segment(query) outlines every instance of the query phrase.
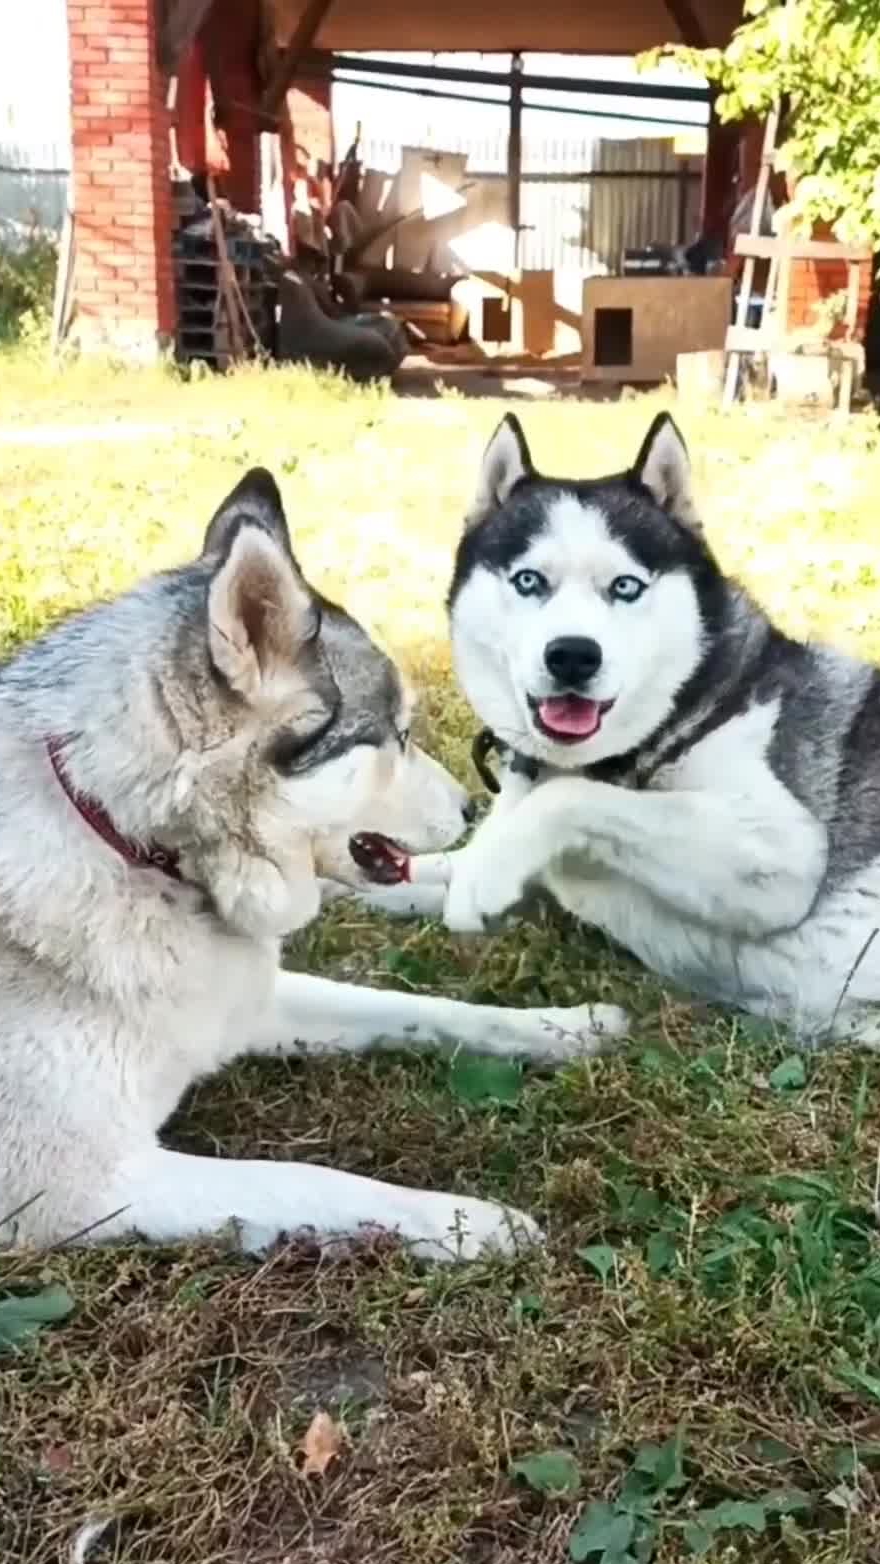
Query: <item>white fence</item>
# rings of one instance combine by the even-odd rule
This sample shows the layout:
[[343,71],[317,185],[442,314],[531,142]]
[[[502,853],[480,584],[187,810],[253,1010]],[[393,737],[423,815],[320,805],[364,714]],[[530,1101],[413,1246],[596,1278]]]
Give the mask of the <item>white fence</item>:
[[13,6],[10,0],[0,0],[0,231],[37,224],[46,227],[61,227],[70,167],[70,106],[66,0],[27,0],[27,6]]

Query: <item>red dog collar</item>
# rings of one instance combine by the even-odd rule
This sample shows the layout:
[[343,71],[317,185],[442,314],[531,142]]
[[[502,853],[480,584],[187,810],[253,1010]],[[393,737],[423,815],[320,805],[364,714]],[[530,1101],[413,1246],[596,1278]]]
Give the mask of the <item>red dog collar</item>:
[[153,868],[178,881],[182,880],[177,853],[153,843],[143,846],[119,833],[100,803],[74,790],[64,768],[62,758],[65,740],[53,738],[47,741],[47,751],[56,777],[63,791],[84,822],[127,863],[136,868]]

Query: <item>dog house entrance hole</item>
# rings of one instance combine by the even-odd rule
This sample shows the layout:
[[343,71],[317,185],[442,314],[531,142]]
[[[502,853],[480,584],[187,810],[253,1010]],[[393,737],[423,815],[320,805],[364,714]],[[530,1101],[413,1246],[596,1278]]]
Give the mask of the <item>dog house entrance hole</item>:
[[631,308],[599,308],[594,309],[594,360],[596,367],[628,366],[632,363],[633,351],[633,312]]
[[487,342],[502,344],[508,343],[512,340],[510,300],[508,296],[484,296],[482,300],[482,316],[481,325],[482,339]]

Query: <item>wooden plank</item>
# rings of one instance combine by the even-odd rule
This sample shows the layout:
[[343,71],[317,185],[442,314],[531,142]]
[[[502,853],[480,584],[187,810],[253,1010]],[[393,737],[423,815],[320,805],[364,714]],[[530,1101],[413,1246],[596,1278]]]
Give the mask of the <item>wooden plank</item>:
[[330,8],[332,0],[308,0],[262,97],[262,110],[270,116],[276,113],[285,96],[303,58],[312,45],[316,35]]
[[[553,0],[553,5],[537,5],[531,0],[443,0],[443,5],[415,4],[408,0],[337,0],[317,39],[320,47],[337,53],[413,51],[506,54],[514,51],[626,56],[668,43],[672,31],[667,14],[657,0],[630,0],[618,5],[585,4],[585,0]],[[693,9],[700,17],[710,46],[725,47],[742,20],[742,0],[689,0]],[[299,14],[303,0],[291,0],[289,11]]]
[[751,327],[734,324],[728,327],[725,342],[725,350],[730,354],[753,354],[769,352],[777,345],[777,336],[763,327]]
[[686,46],[702,50],[707,49],[710,45],[708,36],[702,22],[695,12],[689,0],[664,0],[664,8],[678,29],[682,41]]
[[749,258],[771,260],[778,257],[783,247],[791,260],[840,261],[859,263],[869,262],[873,256],[871,250],[863,246],[847,245],[838,242],[764,236],[748,234],[738,234],[735,243],[735,253]]

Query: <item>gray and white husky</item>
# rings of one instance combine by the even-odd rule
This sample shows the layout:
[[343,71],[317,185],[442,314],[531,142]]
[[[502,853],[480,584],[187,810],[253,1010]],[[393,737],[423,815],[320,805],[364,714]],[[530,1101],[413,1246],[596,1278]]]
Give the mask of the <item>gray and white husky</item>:
[[486,451],[478,491],[459,545],[449,601],[454,659],[463,687],[501,756],[503,779],[496,805],[470,845],[448,858],[449,891],[426,885],[410,893],[420,912],[441,912],[453,930],[478,930],[519,904],[530,887],[543,887],[567,910],[625,945],[653,970],[704,995],[778,1020],[810,1044],[847,1036],[875,1046],[880,1042],[880,764],[880,673],[828,647],[799,644],[774,627],[741,587],[724,577],[700,528],[684,442],[670,417],[662,414],[653,424],[631,471],[579,483],[542,476],[534,467],[520,426],[512,416],[503,421]]
[[309,587],[296,564],[277,488],[258,468],[245,477],[211,520],[200,559],[61,624],[0,669],[0,1241],[60,1241],[92,1226],[99,1240],[135,1231],[153,1240],[185,1239],[232,1226],[250,1250],[306,1229],[322,1241],[369,1226],[396,1231],[425,1257],[473,1256],[484,1244],[509,1247],[534,1224],[485,1200],[392,1186],[320,1166],[196,1157],[162,1148],[158,1132],[192,1082],[243,1052],[306,1055],[361,1051],[379,1042],[448,1043],[549,1060],[592,1051],[624,1022],[614,1007],[515,1011],[354,987],[279,970],[280,940],[318,912],[321,877],[362,884],[347,845],[353,830],[377,829],[423,852],[442,850],[460,837],[470,812],[466,792],[409,738],[413,699],[397,670],[353,620]]

